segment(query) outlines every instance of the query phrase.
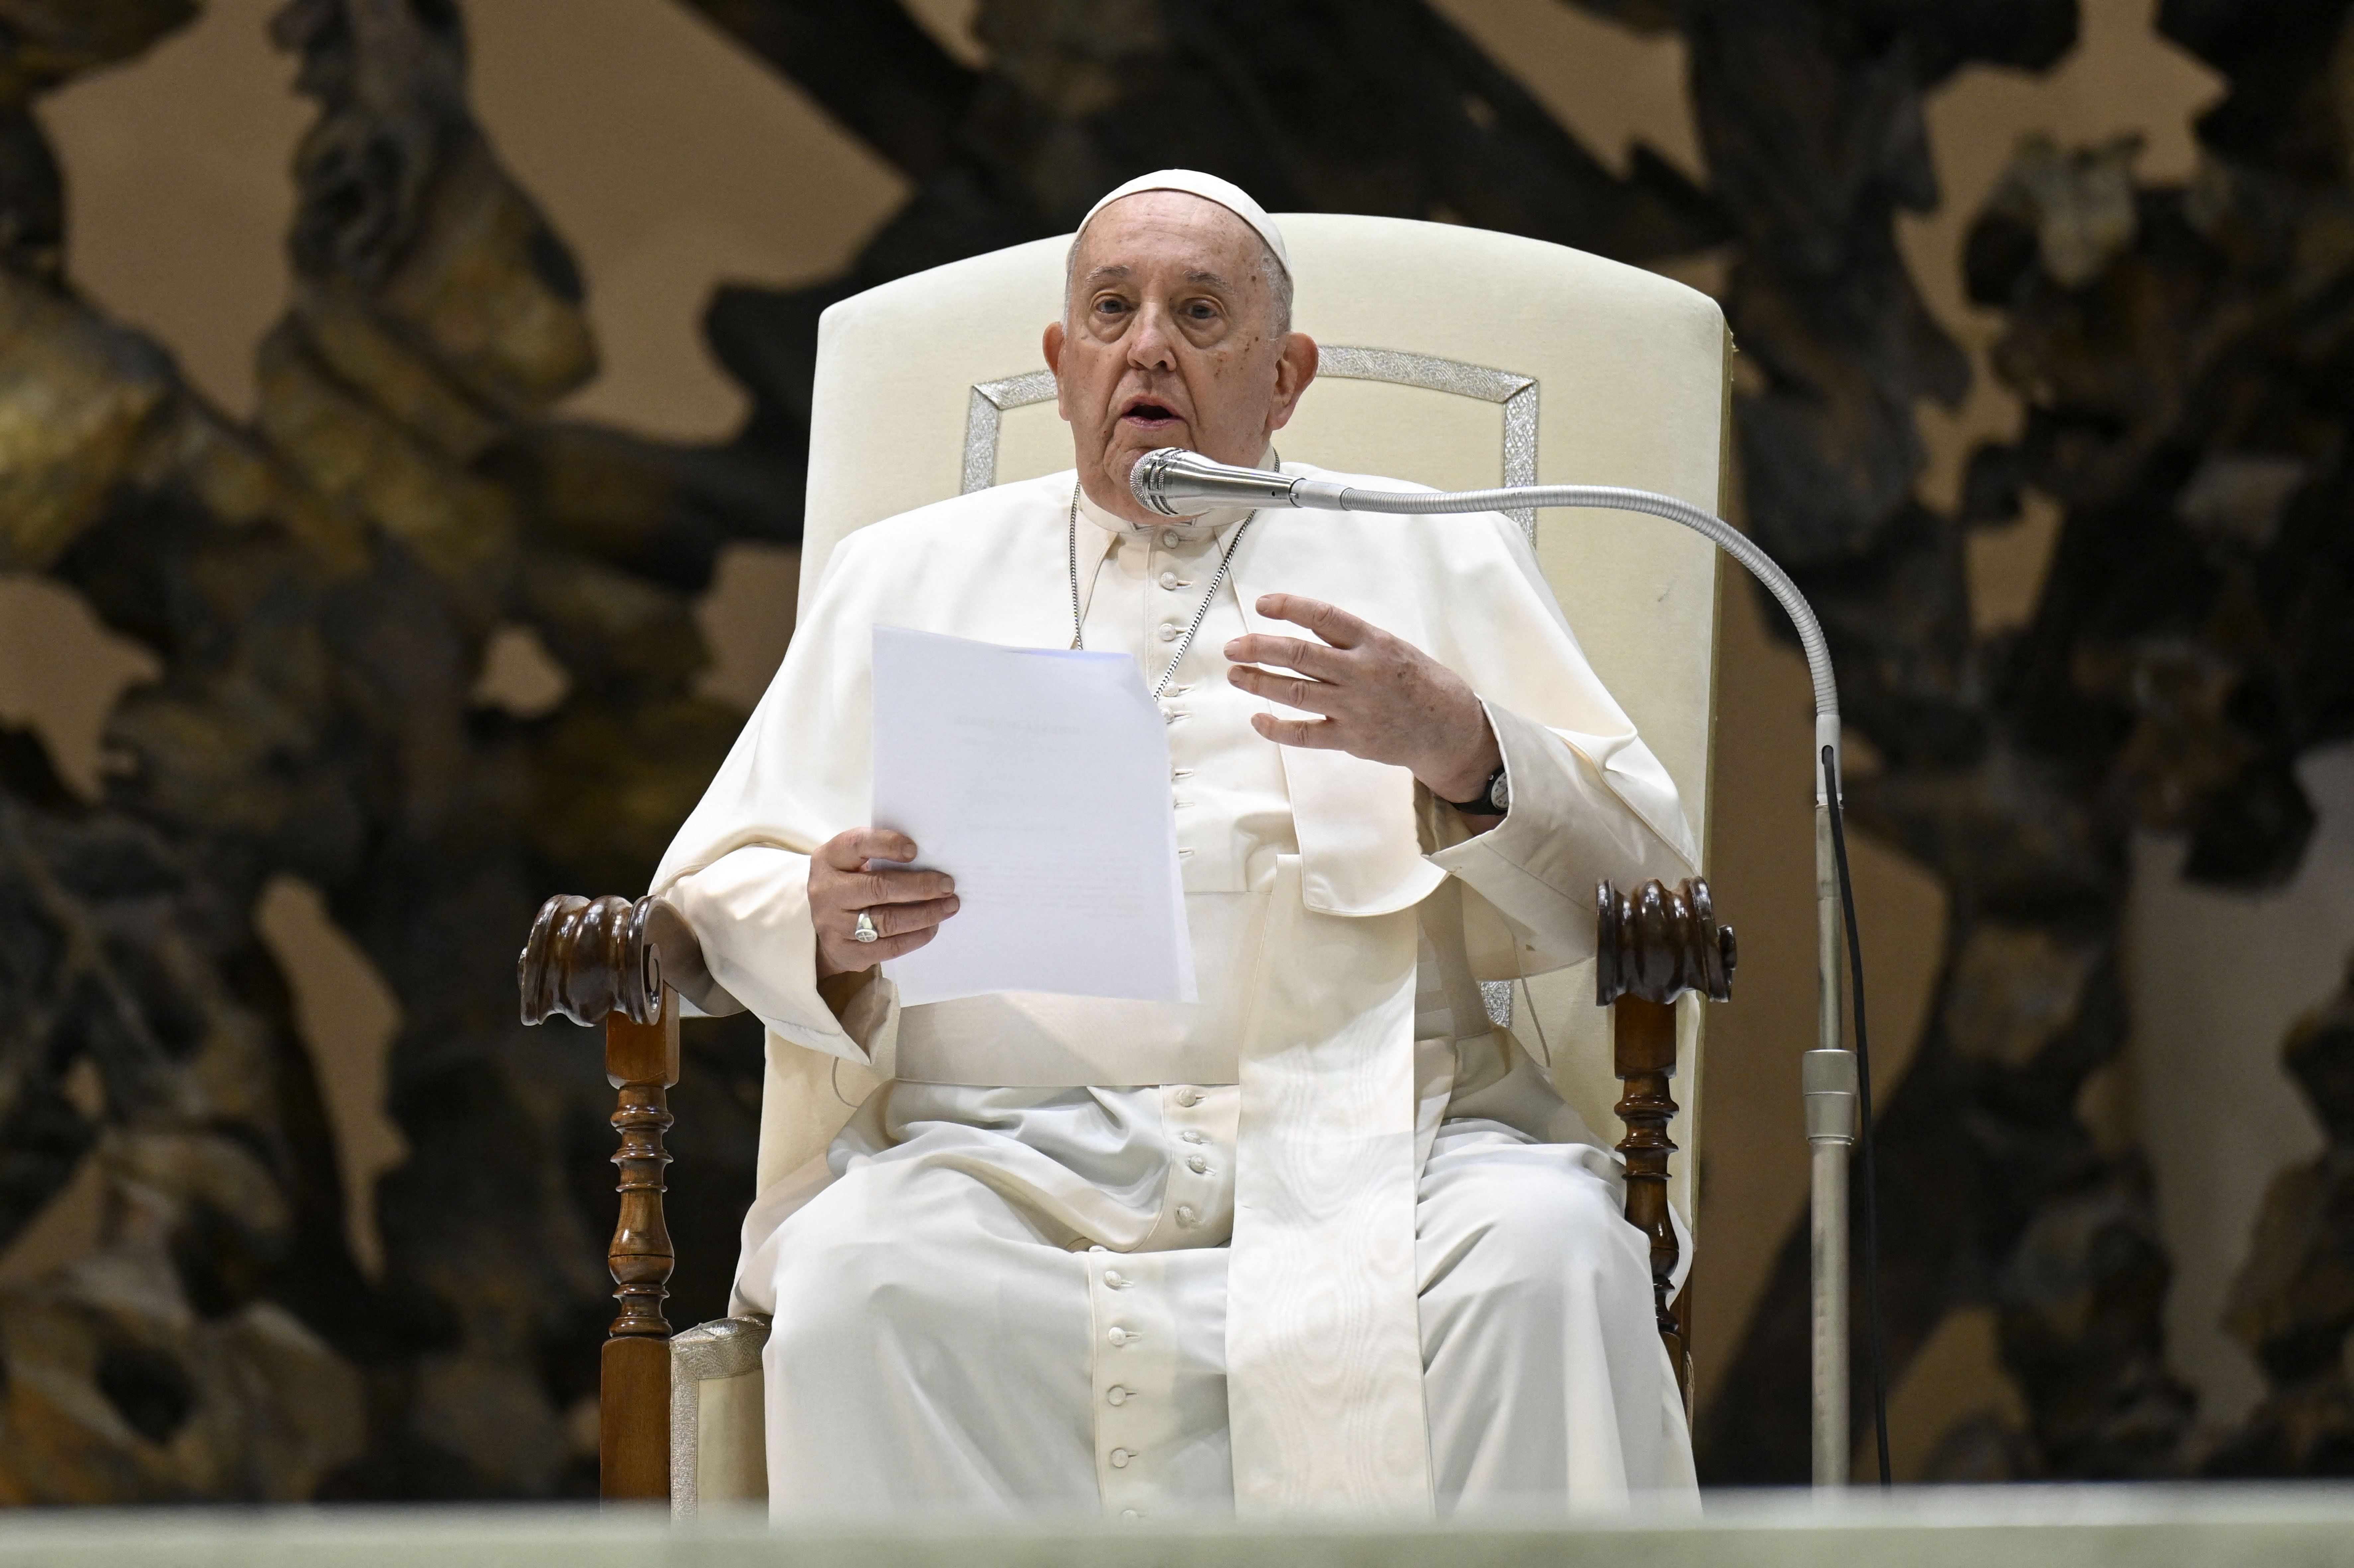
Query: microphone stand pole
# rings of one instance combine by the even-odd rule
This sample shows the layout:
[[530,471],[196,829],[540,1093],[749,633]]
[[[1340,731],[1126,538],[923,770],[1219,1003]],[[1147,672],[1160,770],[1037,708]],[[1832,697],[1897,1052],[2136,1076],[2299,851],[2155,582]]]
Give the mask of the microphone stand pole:
[[1841,901],[1831,814],[1842,778],[1838,694],[1820,622],[1788,576],[1755,544],[1713,514],[1664,493],[1611,486],[1536,485],[1449,493],[1371,491],[1321,480],[1219,464],[1179,448],[1145,453],[1131,470],[1131,491],[1144,506],[1167,516],[1189,516],[1215,506],[1293,507],[1412,515],[1552,508],[1595,508],[1641,513],[1670,520],[1701,535],[1745,567],[1777,600],[1797,630],[1813,685],[1816,722],[1808,771],[1814,777],[1819,999],[1816,1045],[1801,1056],[1806,1135],[1810,1147],[1810,1252],[1812,1370],[1812,1479],[1818,1488],[1847,1485],[1851,1456],[1850,1372],[1850,1152],[1858,1137],[1859,1060],[1843,1040],[1840,967]]

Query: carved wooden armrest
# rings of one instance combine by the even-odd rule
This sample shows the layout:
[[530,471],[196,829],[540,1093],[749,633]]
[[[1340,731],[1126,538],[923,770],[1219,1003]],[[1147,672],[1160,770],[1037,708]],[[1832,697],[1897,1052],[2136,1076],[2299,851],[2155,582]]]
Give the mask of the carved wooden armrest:
[[522,1021],[535,1025],[558,1014],[581,1024],[604,1026],[607,1075],[619,1096],[611,1123],[619,1136],[620,1213],[607,1257],[620,1310],[610,1329],[599,1363],[600,1494],[607,1499],[654,1499],[671,1492],[672,1330],[663,1312],[675,1258],[663,1208],[669,1164],[663,1136],[673,1124],[665,1092],[679,1081],[679,995],[715,1017],[744,1009],[712,980],[693,931],[675,911],[657,898],[554,896],[542,905],[518,963]]
[[1686,1323],[1670,1301],[1669,1290],[1681,1252],[1667,1202],[1670,1157],[1677,1149],[1667,1129],[1680,1108],[1668,1093],[1677,1065],[1676,999],[1688,990],[1714,1001],[1727,1001],[1738,951],[1732,928],[1717,925],[1706,881],[1694,877],[1672,890],[1655,879],[1623,895],[1606,880],[1597,885],[1596,1004],[1614,1007],[1614,1073],[1626,1086],[1626,1095],[1614,1108],[1628,1133],[1617,1147],[1626,1161],[1626,1215],[1649,1240],[1657,1322],[1688,1404],[1691,1396],[1689,1337]]
[[746,1009],[711,977],[694,931],[672,906],[653,895],[632,901],[611,895],[592,899],[560,894],[543,903],[517,964],[523,1022],[533,1025],[557,1014],[584,1025],[597,1025],[617,1012],[639,1025],[652,1022],[660,1014],[660,997],[665,984],[706,1016],[728,1016]]

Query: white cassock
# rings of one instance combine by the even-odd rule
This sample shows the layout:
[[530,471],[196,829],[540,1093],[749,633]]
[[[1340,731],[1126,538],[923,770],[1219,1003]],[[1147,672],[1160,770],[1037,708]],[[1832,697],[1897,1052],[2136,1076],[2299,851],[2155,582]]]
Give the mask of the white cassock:
[[[816,989],[805,857],[870,814],[870,627],[882,623],[1034,648],[1070,642],[1069,471],[959,497],[861,529],[838,546],[776,679],[654,880],[695,929],[715,978],[767,1022],[772,1078],[801,1049],[872,1067],[885,1078],[820,1160],[790,1173],[769,1147],[779,1108],[765,1113],[762,1187],[745,1224],[737,1308],[775,1315],[765,1361],[771,1509],[781,1517],[939,1507],[1078,1509],[1135,1518],[1184,1510],[1422,1511],[1505,1499],[1609,1508],[1641,1491],[1693,1491],[1689,1438],[1671,1369],[1654,1329],[1647,1240],[1623,1219],[1622,1167],[1482,1005],[1478,985],[1590,958],[1595,881],[1690,875],[1695,856],[1672,783],[1588,667],[1516,525],[1499,514],[1398,518],[1282,511],[1256,520],[1166,694],[1175,821],[1201,1000],[1180,1005],[1006,993],[901,1010],[886,980],[829,1001]],[[1248,721],[1269,705],[1229,684],[1222,646],[1246,630],[1295,631],[1250,608],[1278,589],[1330,601],[1412,642],[1466,678],[1485,701],[1510,772],[1511,815],[1477,838],[1401,768],[1263,740]],[[1140,529],[1082,502],[1076,528],[1087,646],[1134,653],[1152,685],[1204,596],[1241,513]]]

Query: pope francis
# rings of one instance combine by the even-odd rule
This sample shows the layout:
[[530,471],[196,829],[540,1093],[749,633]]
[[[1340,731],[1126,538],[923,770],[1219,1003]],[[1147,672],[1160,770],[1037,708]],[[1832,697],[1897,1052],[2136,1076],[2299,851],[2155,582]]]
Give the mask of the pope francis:
[[[860,529],[835,549],[775,682],[658,872],[654,887],[695,928],[714,980],[766,1021],[771,1053],[806,1047],[885,1075],[818,1166],[761,1192],[746,1222],[737,1309],[774,1314],[765,1361],[770,1508],[780,1517],[938,1508],[1080,1509],[1133,1520],[1186,1510],[1431,1512],[1505,1500],[1598,1508],[1695,1485],[1674,1374],[1654,1330],[1647,1242],[1622,1216],[1621,1168],[1482,1006],[1479,986],[1590,957],[1594,883],[1692,874],[1695,852],[1673,785],[1586,664],[1519,530],[1502,515],[1150,514],[1128,490],[1137,456],[1166,445],[1260,466],[1317,373],[1317,345],[1290,328],[1290,266],[1277,226],[1242,190],[1202,174],[1167,170],[1114,189],[1087,217],[1071,248],[1064,317],[1044,332],[1076,469],[961,496]],[[1161,706],[1199,1001],[1182,1005],[1013,993],[903,1008],[876,964],[926,944],[960,906],[946,874],[907,868],[922,846],[868,823],[871,628],[881,623],[1014,645],[1127,652]]]

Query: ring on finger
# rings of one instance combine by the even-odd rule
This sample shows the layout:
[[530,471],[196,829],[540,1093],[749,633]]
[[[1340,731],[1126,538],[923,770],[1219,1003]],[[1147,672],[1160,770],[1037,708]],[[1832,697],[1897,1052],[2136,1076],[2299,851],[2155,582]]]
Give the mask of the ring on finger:
[[872,943],[879,939],[880,933],[874,922],[870,911],[861,910],[857,913],[853,934],[853,939],[861,944]]

